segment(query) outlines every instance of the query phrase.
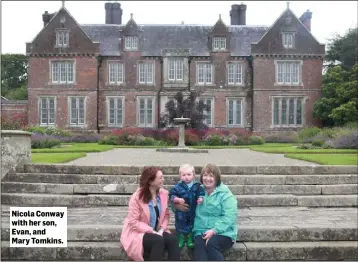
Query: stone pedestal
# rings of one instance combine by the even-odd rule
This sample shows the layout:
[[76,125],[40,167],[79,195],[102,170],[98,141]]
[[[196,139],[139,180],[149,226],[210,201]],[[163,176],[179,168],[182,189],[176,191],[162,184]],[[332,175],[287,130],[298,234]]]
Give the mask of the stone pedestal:
[[8,172],[15,171],[15,169],[20,169],[27,163],[31,161],[31,137],[32,133],[23,131],[15,130],[1,130],[1,161],[2,159],[1,168],[1,178],[3,178]]

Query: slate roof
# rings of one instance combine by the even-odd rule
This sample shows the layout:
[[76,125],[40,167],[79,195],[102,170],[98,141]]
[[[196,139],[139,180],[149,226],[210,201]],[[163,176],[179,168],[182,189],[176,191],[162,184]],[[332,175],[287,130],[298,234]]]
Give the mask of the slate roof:
[[[161,56],[161,49],[190,49],[190,56],[209,56],[208,37],[208,33],[212,30],[213,26],[197,25],[138,25],[139,29],[142,30],[143,38],[143,47],[142,52],[143,56]],[[104,56],[120,56],[119,44],[120,31],[125,25],[110,25],[102,24],[100,25],[80,25],[83,29],[94,42],[100,42],[100,54]],[[231,56],[251,56],[251,44],[259,41],[269,27],[265,26],[233,26],[229,25],[228,29],[231,34]]]

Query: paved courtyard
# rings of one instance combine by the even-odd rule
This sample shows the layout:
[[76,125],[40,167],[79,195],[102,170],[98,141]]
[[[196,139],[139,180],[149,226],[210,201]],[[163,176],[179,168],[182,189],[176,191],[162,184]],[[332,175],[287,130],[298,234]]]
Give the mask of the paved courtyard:
[[203,165],[209,163],[213,163],[219,165],[247,165],[245,166],[259,165],[319,165],[315,163],[292,159],[285,158],[283,154],[271,154],[252,151],[248,149],[217,149],[209,150],[209,153],[178,153],[156,152],[156,149],[149,149],[132,148],[128,149],[114,149],[109,151],[98,153],[88,153],[86,157],[75,160],[67,163],[69,165],[81,165],[92,166],[107,165],[179,165],[183,163],[189,163],[193,165]]

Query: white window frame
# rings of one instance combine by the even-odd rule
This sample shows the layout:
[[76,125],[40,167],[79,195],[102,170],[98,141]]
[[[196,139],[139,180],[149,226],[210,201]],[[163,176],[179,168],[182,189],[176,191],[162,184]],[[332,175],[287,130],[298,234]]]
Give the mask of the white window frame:
[[282,43],[284,47],[288,49],[290,48],[294,48],[295,46],[295,33],[291,32],[283,32],[282,35]]
[[171,81],[182,82],[184,79],[184,59],[175,59],[172,58],[168,59],[168,80]]
[[[125,118],[125,103],[125,97],[123,96],[108,96],[106,97],[107,103],[107,121],[108,127],[123,127]],[[114,102],[114,121],[115,122],[111,123],[111,117],[110,119],[111,111],[110,103],[113,98]],[[122,117],[121,122],[118,122],[118,111],[121,111]],[[121,100],[121,108],[118,108],[118,101]]]
[[[212,85],[213,81],[213,67],[212,63],[208,62],[197,62],[196,67],[196,73],[197,85]],[[203,74],[202,78],[200,74],[201,73]],[[209,79],[210,76],[210,81],[208,81]]]
[[[149,127],[151,128],[155,126],[154,122],[155,120],[155,97],[153,96],[137,96],[136,107],[137,125],[139,127],[145,127],[143,128]],[[141,115],[140,108],[140,100],[143,99],[144,99],[145,103],[144,101],[144,123],[141,123],[140,120],[140,113]],[[148,123],[148,111],[148,101],[151,100],[152,100],[152,108],[150,109],[152,112],[152,114],[151,123]]]
[[[213,124],[214,118],[214,98],[212,97],[202,97],[197,99],[199,100],[197,101],[203,101],[205,105],[208,101],[210,101],[210,105],[211,111],[210,109],[210,114],[209,118],[205,118],[203,121],[203,124],[208,125],[206,126],[211,127],[215,125]],[[203,111],[204,115],[208,116],[208,111],[206,110]],[[210,119],[210,123],[208,123],[208,119]]]
[[125,72],[124,67],[124,62],[122,61],[121,61],[112,60],[108,61],[108,83],[111,85],[119,85],[124,83]]
[[[275,85],[285,85],[296,86],[301,85],[302,73],[302,67],[303,61],[301,60],[276,60],[274,61],[275,65]],[[296,72],[295,75],[292,73]]]
[[[226,116],[227,126],[230,127],[241,127],[243,126],[244,118],[244,99],[240,97],[228,97],[226,103]],[[233,123],[231,124],[229,124],[229,107],[230,101],[233,101]],[[237,105],[239,101],[240,103],[240,123],[236,123],[237,109]]]
[[138,50],[138,37],[136,36],[126,36],[125,39],[125,50]]
[[[143,61],[142,61],[138,63],[138,83],[141,84],[148,84],[153,85],[154,83],[154,78],[155,66],[154,62],[148,61],[149,62]],[[147,76],[150,76],[150,73],[151,75],[151,79]],[[151,73],[150,72],[151,69]]]
[[[56,107],[57,105],[56,96],[41,96],[39,97],[38,98],[38,106],[39,118],[39,122],[40,126],[55,126],[56,122]],[[50,107],[50,100],[54,100],[54,104],[53,113],[54,114],[53,118],[53,122],[50,122],[50,117],[51,111],[50,113],[51,108]],[[43,122],[42,116],[42,112],[43,110],[47,110],[46,115],[47,113],[47,122]],[[45,99],[46,101],[46,107],[48,108],[43,109],[42,106],[42,100]]]
[[[272,121],[271,126],[272,128],[277,127],[303,127],[305,123],[305,105],[306,97],[298,96],[275,96],[271,98],[272,100]],[[301,123],[297,125],[298,100],[302,101],[301,102]],[[275,108],[275,104],[279,105],[278,106],[278,123],[275,123],[275,115],[276,111]],[[292,100],[293,100],[293,111],[292,113],[291,110],[290,105]],[[293,123],[289,123],[292,121],[290,118],[292,114],[293,113]],[[283,111],[285,111],[285,118],[283,118]],[[285,110],[283,110],[284,108],[285,106]]]
[[75,84],[76,76],[76,64],[75,60],[50,60],[50,74],[51,84]]
[[[86,123],[86,100],[87,100],[86,96],[69,96],[68,99],[68,112],[69,126],[72,127],[84,127]],[[73,118],[72,117],[72,99],[76,99],[76,123],[72,123]],[[79,122],[79,103],[80,99],[83,99],[83,123]]]
[[212,49],[215,51],[223,51],[227,50],[227,43],[226,45],[227,40],[226,37],[213,37],[212,42]]
[[63,29],[65,30],[56,30],[56,47],[69,47],[69,30]]
[[244,75],[243,68],[244,68],[242,63],[238,62],[228,62],[227,65],[227,81],[228,85],[234,86],[243,85],[243,81]]

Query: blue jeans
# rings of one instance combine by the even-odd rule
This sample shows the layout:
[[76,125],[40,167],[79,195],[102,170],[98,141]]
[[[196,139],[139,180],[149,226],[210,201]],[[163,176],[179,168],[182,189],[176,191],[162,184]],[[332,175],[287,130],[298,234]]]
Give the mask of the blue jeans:
[[197,261],[224,261],[224,258],[222,252],[232,247],[233,246],[233,242],[231,238],[224,236],[218,235],[214,235],[214,236],[210,238],[206,246],[206,240],[202,239],[202,236],[196,236],[194,239],[195,243],[194,254],[194,259]]

